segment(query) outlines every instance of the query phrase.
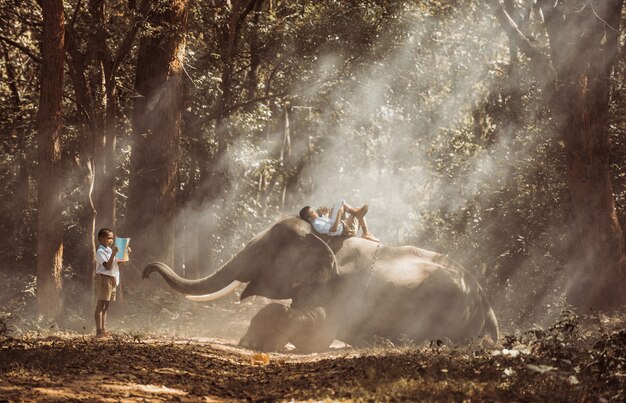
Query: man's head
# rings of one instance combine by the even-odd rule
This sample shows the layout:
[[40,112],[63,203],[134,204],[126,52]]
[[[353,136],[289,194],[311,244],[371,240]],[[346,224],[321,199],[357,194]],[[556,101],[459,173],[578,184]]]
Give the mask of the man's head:
[[99,230],[98,235],[98,239],[101,244],[107,247],[111,247],[113,245],[114,239],[114,235],[113,231],[107,228],[103,228]]
[[300,210],[299,214],[300,218],[308,222],[310,222],[314,219],[318,217],[317,213],[309,206],[305,206]]

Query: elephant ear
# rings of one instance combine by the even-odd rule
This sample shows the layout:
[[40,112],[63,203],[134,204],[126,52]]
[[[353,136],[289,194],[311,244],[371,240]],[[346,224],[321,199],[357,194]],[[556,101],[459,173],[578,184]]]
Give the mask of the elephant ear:
[[305,235],[302,241],[302,253],[300,258],[293,268],[292,277],[292,286],[298,287],[301,286],[308,286],[325,283],[338,275],[338,266],[336,256],[330,247],[318,236],[313,233],[310,233]]
[[264,262],[249,262],[253,264],[259,264],[262,268],[260,272],[252,278],[240,296],[242,300],[253,295],[257,295],[272,299],[292,299],[298,296],[303,287],[316,287],[316,285],[323,284],[338,275],[338,267],[336,258],[331,248],[316,235],[312,233],[310,224],[299,218],[294,217],[289,219],[285,219],[274,225],[264,239],[264,247],[267,254],[271,258]]

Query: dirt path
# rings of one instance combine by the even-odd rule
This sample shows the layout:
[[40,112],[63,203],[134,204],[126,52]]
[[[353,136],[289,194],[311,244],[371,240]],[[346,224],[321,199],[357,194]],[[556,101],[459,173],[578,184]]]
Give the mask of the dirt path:
[[140,400],[222,401],[359,400],[421,400],[576,401],[604,399],[621,402],[625,396],[626,332],[622,330],[599,337],[592,349],[582,345],[555,344],[545,338],[532,343],[497,349],[436,347],[384,348],[361,350],[335,348],[323,354],[301,355],[288,353],[263,355],[238,348],[234,341],[220,339],[202,340],[134,340],[129,337],[98,341],[90,337],[52,337],[30,340],[4,339],[0,345],[0,401],[35,400],[117,401],[121,399]]

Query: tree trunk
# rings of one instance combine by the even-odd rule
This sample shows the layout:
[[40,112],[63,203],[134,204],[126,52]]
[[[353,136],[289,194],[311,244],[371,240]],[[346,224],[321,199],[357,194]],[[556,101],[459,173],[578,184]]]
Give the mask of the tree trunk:
[[[512,124],[517,125],[521,124],[522,106],[522,93],[520,89],[520,70],[518,54],[518,44],[514,37],[508,36],[509,57],[510,61],[508,68],[508,76],[506,82],[505,96],[508,98],[507,107],[509,116]],[[513,0],[505,0],[504,4],[507,11],[513,18],[514,21],[519,24],[521,20],[521,16],[513,17],[515,14],[514,4]]]
[[94,166],[95,167],[93,201],[96,213],[96,228],[108,227],[115,230],[115,118],[116,110],[114,86],[107,83],[108,74],[111,67],[111,58],[106,42],[104,0],[90,0],[88,5],[89,11],[89,21],[91,28],[88,41],[88,59],[87,71],[92,107],[92,126]]
[[[207,203],[211,203],[214,210],[214,215],[210,221],[218,223],[212,229],[206,225],[194,229],[194,237],[202,240],[197,249],[189,254],[189,267],[214,267],[213,254],[215,247],[213,242],[214,236],[222,233],[227,224],[229,211],[227,206],[221,206],[220,196],[228,192],[230,185],[227,162],[229,148],[235,139],[228,128],[228,109],[231,103],[233,76],[233,64],[240,37],[241,27],[246,17],[251,11],[258,0],[235,0],[230,3],[231,10],[228,19],[220,28],[220,39],[221,76],[220,93],[216,106],[215,137],[217,144],[216,152],[212,156],[205,155],[207,161],[200,164],[206,164],[201,170],[202,174],[198,188],[202,193],[197,195],[195,203],[198,211],[202,211]],[[219,217],[215,211],[220,211]]]
[[283,176],[283,186],[281,198],[281,208],[285,210],[285,205],[288,204],[287,196],[288,188],[291,184],[290,181],[293,175],[293,165],[294,165],[292,156],[290,116],[291,108],[291,103],[287,101],[284,105],[283,134],[283,142],[280,155],[280,159],[283,171],[282,178]]
[[[17,155],[17,168],[15,176],[15,190],[12,196],[12,209],[15,213],[12,218],[10,227],[16,240],[23,242],[26,237],[27,229],[25,217],[29,206],[29,191],[30,173],[28,167],[28,159],[25,152],[19,152]],[[4,60],[7,76],[7,83],[11,92],[10,102],[6,106],[11,108],[11,112],[16,118],[16,123],[14,127],[24,126],[23,121],[24,119],[21,112],[22,103],[20,93],[17,84],[17,76],[15,66],[13,65],[11,56],[8,47],[3,43],[2,45]],[[26,150],[26,145],[27,137],[24,130],[16,129],[12,129],[15,131],[13,135],[20,140],[19,146],[21,150]],[[21,253],[20,248],[16,248],[15,255],[17,258]]]
[[[257,95],[258,77],[261,65],[261,60],[259,52],[260,47],[259,36],[256,32],[251,33],[249,41],[249,60],[250,66],[248,72],[246,87],[248,92],[247,96],[249,100],[255,99]],[[264,0],[257,0],[254,6],[254,12],[252,25],[257,32],[259,28],[259,22],[264,2]],[[251,104],[248,110],[252,111],[255,104]]]
[[78,168],[82,179],[81,186],[83,194],[81,210],[79,216],[82,244],[77,260],[83,274],[84,290],[90,290],[95,273],[95,232],[101,227],[115,228],[112,217],[106,213],[107,200],[110,196],[103,185],[106,164],[104,150],[106,134],[105,121],[106,117],[105,80],[105,60],[108,56],[106,45],[106,34],[104,30],[104,0],[90,0],[88,4],[87,24],[91,28],[87,36],[86,54],[81,53],[78,38],[82,33],[68,29],[67,36],[67,51],[70,56],[69,60],[70,74],[78,104],[82,106],[82,119],[83,139],[81,148],[78,152]]
[[148,260],[159,260],[172,265],[174,260],[174,237],[175,195],[177,184],[178,141],[180,134],[183,86],[183,61],[185,44],[184,35],[187,17],[187,0],[160,0],[149,18],[153,29],[140,40],[135,83],[137,92],[141,95],[134,103],[133,120],[133,150],[131,160],[131,173],[127,217],[128,228],[133,239],[133,260],[141,265]]
[[604,2],[581,2],[565,5],[546,2],[542,3],[557,79],[553,108],[559,130],[565,144],[567,167],[567,180],[572,201],[579,251],[569,264],[571,285],[568,292],[568,301],[581,308],[608,309],[620,306],[625,300],[626,290],[626,259],[622,229],[617,217],[609,169],[609,98],[610,75],[616,58],[620,14],[624,0],[608,0]]
[[77,259],[81,272],[81,278],[84,289],[84,300],[86,303],[92,295],[92,287],[95,276],[95,266],[96,262],[95,258],[96,244],[95,234],[96,230],[95,225],[95,219],[96,215],[93,200],[93,194],[94,178],[93,159],[90,155],[80,159],[78,166],[83,178],[81,185],[83,189],[82,205],[79,213],[78,222],[82,229],[81,234],[80,250],[76,253],[78,257]]
[[52,317],[58,315],[61,299],[62,277],[63,231],[61,189],[61,105],[63,89],[64,29],[63,4],[62,0],[50,0],[42,2],[43,18],[42,67],[41,73],[40,98],[38,121],[38,203],[37,250],[37,301],[39,310],[42,314]]
[[[84,179],[81,185],[83,189],[83,203],[79,217],[80,227],[83,231],[85,253],[80,253],[79,264],[84,272],[85,290],[89,290],[95,267],[95,233],[99,228],[108,227],[117,232],[115,216],[116,186],[116,137],[117,93],[116,72],[123,60],[130,52],[134,39],[151,4],[150,0],[144,0],[117,49],[114,58],[107,44],[105,0],[89,0],[86,20],[89,31],[85,33],[68,30],[66,38],[70,73],[77,101],[80,106],[84,137],[79,154],[79,162],[80,176]],[[77,38],[81,35],[87,35],[86,51],[82,53]]]

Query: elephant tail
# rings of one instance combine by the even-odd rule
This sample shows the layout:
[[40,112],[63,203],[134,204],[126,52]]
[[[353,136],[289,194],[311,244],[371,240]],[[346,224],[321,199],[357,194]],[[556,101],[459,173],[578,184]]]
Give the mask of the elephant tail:
[[487,335],[491,337],[495,343],[498,341],[499,335],[499,326],[496,317],[495,313],[488,300],[484,292],[481,289],[481,295],[482,303],[484,308],[485,316],[483,330],[483,335]]
[[494,342],[498,340],[499,336],[499,328],[495,314],[495,313],[490,306],[486,316],[485,327],[485,334],[490,336],[494,341]]

